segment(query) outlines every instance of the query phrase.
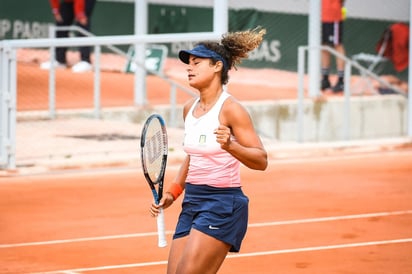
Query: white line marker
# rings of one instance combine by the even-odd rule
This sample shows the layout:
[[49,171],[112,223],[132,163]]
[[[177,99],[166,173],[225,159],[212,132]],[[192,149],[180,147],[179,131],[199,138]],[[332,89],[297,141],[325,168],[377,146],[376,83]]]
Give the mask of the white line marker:
[[[35,242],[22,243],[10,244],[4,244],[0,245],[0,248],[24,247],[29,246],[47,245],[60,244],[91,241],[109,240],[118,239],[133,238],[144,237],[157,236],[157,232],[149,232],[147,233],[136,233],[130,234],[112,235],[104,236],[90,237],[78,238],[58,240],[45,241]],[[172,231],[166,231],[166,234],[171,234],[174,232]]]
[[[248,227],[262,227],[273,226],[288,225],[308,223],[322,222],[355,219],[378,217],[396,216],[412,214],[412,210],[405,210],[401,211],[384,212],[361,214],[351,215],[337,216],[292,220],[259,223],[249,224]],[[146,233],[137,233],[131,234],[113,235],[93,237],[78,238],[58,240],[45,241],[35,242],[19,243],[11,244],[4,244],[0,245],[0,249],[3,248],[11,248],[33,246],[59,244],[92,241],[109,240],[131,238],[146,237],[157,236],[157,232],[150,232]],[[166,235],[170,235],[174,233],[174,231],[166,231]]]
[[407,243],[412,242],[412,238],[403,238],[405,239],[400,239],[386,240],[378,241],[364,242],[344,244],[331,245],[299,248],[290,249],[276,250],[260,252],[255,252],[242,254],[230,255],[226,256],[229,258],[247,257],[260,256],[268,255],[283,254],[290,253],[305,252],[325,250],[346,248],[361,247],[376,245],[383,245],[392,244]]
[[390,216],[403,215],[412,214],[412,210],[405,210],[403,211],[381,212],[375,213],[357,214],[353,215],[337,216],[328,217],[312,218],[307,219],[289,220],[283,221],[269,222],[250,224],[249,227],[262,227],[271,226],[288,225],[295,224],[310,223],[321,222],[334,221],[354,219],[359,219],[377,217],[385,217]]

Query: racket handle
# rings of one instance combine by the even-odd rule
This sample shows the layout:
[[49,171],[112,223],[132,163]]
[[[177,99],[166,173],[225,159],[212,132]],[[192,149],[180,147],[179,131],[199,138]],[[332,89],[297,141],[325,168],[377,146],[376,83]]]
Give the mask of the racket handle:
[[167,246],[167,242],[166,237],[165,228],[164,213],[163,208],[160,208],[160,211],[157,217],[158,238],[158,246],[161,247],[165,247]]

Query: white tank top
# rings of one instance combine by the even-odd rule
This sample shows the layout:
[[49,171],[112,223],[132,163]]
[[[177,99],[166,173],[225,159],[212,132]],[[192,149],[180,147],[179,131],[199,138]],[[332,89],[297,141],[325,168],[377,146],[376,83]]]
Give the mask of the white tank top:
[[240,187],[240,162],[229,153],[222,149],[216,140],[216,136],[213,132],[219,125],[219,114],[225,100],[230,96],[227,92],[223,91],[215,105],[206,113],[198,118],[194,118],[193,113],[194,109],[199,100],[198,98],[191,107],[185,119],[185,131],[183,147],[185,152],[190,156],[190,161],[188,173],[186,181],[192,184],[203,185],[207,185],[215,187]]

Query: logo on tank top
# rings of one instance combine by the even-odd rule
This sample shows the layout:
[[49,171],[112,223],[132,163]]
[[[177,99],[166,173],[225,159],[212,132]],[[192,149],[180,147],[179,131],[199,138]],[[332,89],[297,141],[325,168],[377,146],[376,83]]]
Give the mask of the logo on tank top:
[[199,136],[199,144],[205,144],[206,142],[206,135],[203,135],[203,134]]

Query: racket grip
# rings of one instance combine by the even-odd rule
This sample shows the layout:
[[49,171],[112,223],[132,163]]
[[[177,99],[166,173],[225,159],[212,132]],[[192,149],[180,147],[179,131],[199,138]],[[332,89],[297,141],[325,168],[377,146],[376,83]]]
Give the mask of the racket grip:
[[158,238],[158,246],[161,247],[165,247],[167,246],[167,242],[166,237],[165,228],[164,213],[163,208],[160,208],[160,211],[157,217]]

